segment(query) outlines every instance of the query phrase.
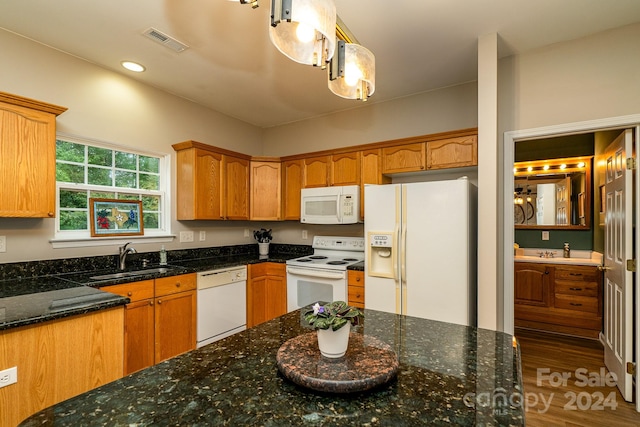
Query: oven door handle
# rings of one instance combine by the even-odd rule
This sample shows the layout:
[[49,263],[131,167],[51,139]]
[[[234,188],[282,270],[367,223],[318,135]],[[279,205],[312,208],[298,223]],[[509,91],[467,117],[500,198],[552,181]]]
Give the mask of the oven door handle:
[[333,279],[343,279],[345,275],[341,272],[337,273],[338,272],[332,272],[313,270],[309,270],[292,267],[287,267],[287,273],[303,276],[322,278]]

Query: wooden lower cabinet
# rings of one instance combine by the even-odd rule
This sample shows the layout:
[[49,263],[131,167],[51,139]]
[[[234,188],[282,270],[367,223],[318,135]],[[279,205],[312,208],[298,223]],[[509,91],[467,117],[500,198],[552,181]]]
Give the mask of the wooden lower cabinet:
[[123,307],[118,307],[8,330],[0,332],[0,370],[17,367],[18,382],[0,389],[0,426],[14,426],[38,411],[122,377],[123,371]]
[[602,330],[603,320],[603,304],[602,273],[594,266],[541,263],[526,263],[516,262],[514,270],[515,318],[515,326],[597,339]]
[[360,308],[364,308],[364,272],[355,270],[348,270],[348,304],[352,306]]
[[279,263],[267,263],[249,264],[248,269],[247,296],[247,328],[251,327],[287,313],[287,298],[286,265]]
[[124,374],[127,375],[195,348],[196,342],[196,311],[197,305],[196,274],[188,274],[157,279],[103,287],[102,290],[129,297],[131,302],[125,306],[124,335]]

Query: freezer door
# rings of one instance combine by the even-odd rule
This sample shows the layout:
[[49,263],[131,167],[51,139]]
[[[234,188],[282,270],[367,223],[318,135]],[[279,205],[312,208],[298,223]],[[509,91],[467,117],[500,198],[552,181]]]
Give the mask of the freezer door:
[[[365,308],[383,311],[391,313],[401,313],[401,298],[399,282],[399,274],[397,238],[400,227],[399,220],[400,216],[399,207],[400,185],[365,185],[365,243],[366,247],[365,254]],[[370,275],[372,267],[377,268],[374,262],[372,265],[372,258],[381,254],[372,253],[373,236],[382,234],[395,236],[393,240],[393,246],[389,248],[391,260],[389,265],[391,277],[382,277],[378,274]]]
[[401,244],[402,256],[401,264],[404,268],[403,281],[403,314],[458,324],[468,325],[475,324],[475,254],[475,229],[470,222],[475,217],[472,211],[472,197],[470,193],[470,183],[465,180],[452,180],[405,184],[403,190],[403,216],[406,226],[402,233],[404,240]]

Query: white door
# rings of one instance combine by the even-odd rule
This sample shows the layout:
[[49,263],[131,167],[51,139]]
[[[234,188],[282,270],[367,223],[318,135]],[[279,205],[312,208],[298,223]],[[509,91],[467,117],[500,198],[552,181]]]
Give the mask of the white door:
[[616,374],[618,387],[625,401],[632,401],[632,376],[627,373],[626,364],[633,361],[633,304],[632,273],[626,269],[626,260],[632,258],[632,171],[627,171],[626,160],[632,153],[633,130],[626,130],[608,146],[604,153],[606,163],[605,178],[605,235],[604,314],[605,364],[610,371]]

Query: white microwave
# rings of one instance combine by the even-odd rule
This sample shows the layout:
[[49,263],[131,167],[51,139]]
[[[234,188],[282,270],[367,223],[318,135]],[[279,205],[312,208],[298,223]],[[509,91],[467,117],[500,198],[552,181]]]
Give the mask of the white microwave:
[[329,187],[307,188],[301,190],[301,222],[309,224],[350,224],[357,223],[359,218],[360,187],[356,185],[350,186],[339,186]]

